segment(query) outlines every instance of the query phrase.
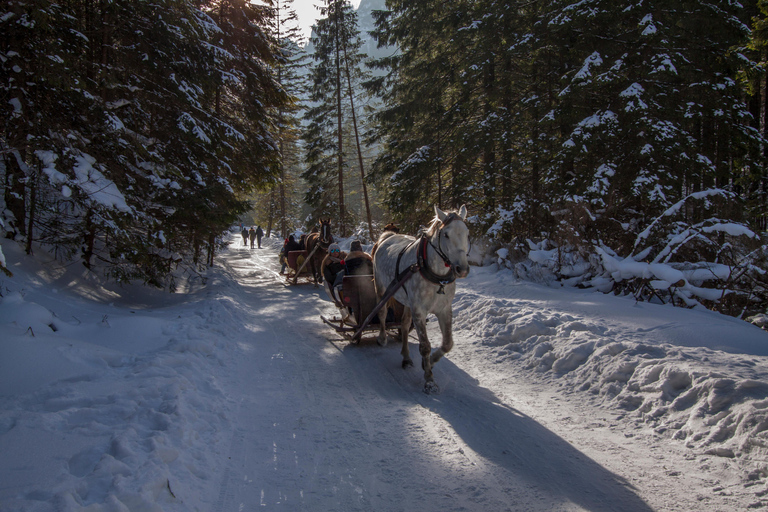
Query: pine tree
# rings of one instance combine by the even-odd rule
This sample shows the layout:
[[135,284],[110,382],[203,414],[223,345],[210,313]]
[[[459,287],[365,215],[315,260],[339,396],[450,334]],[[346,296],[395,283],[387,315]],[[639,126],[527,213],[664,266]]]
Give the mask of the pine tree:
[[0,91],[10,121],[2,131],[4,196],[15,216],[8,224],[11,234],[48,245],[64,258],[79,251],[82,263],[91,269],[98,265],[118,280],[141,279],[157,285],[167,282],[169,271],[187,255],[195,261],[206,246],[210,264],[218,236],[246,206],[237,196],[271,177],[278,152],[272,138],[274,111],[286,99],[268,71],[274,60],[271,40],[264,35],[262,12],[247,2],[124,2],[74,1],[55,3],[43,1],[6,3],[8,14],[0,18],[3,76],[8,78]]
[[444,176],[454,169],[453,193],[459,193],[465,189],[460,183],[461,155],[456,155],[454,162],[448,155],[455,142],[451,122],[462,93],[455,85],[458,78],[450,42],[452,7],[442,2],[425,1],[421,2],[389,2],[390,11],[378,14],[376,36],[379,45],[399,46],[399,54],[385,58],[374,64],[378,68],[388,70],[385,77],[371,82],[371,90],[379,95],[383,106],[375,114],[376,134],[370,141],[381,144],[382,148],[374,164],[372,179],[387,192],[386,204],[396,219],[407,228],[418,227],[417,221],[436,204],[443,206],[451,185],[444,182]]
[[[630,250],[637,228],[689,193],[717,187],[733,190],[743,169],[751,169],[761,143],[735,77],[740,67],[753,65],[734,49],[749,37],[745,25],[749,11],[732,2],[722,5],[703,2],[645,2],[628,6],[597,1],[559,1],[546,4],[485,0],[478,2],[388,2],[389,12],[379,14],[379,44],[397,45],[400,53],[379,63],[390,70],[390,75],[373,83],[385,106],[377,115],[378,138],[385,145],[375,166],[376,182],[388,185],[388,205],[394,211],[419,213],[434,202],[461,200],[471,202],[490,233],[509,237],[554,236],[562,242],[585,246],[599,239],[621,250]],[[724,218],[739,218],[726,201],[721,212]],[[691,222],[704,212],[692,210]]]
[[728,51],[747,36],[737,8],[700,2],[682,2],[646,3],[628,8],[580,3],[562,2],[544,18],[549,40],[541,39],[543,44],[568,48],[565,62],[569,67],[558,67],[562,80],[555,107],[550,112],[546,121],[565,128],[555,144],[556,151],[544,177],[555,209],[584,209],[582,236],[603,240],[622,252],[630,249],[634,229],[616,229],[617,225],[643,226],[653,217],[692,192],[731,187],[733,159],[749,158],[750,147],[760,143],[756,131],[744,122],[750,118],[741,97],[742,93],[733,78],[737,69],[736,56]]
[[277,137],[279,142],[281,158],[279,163],[280,171],[277,200],[269,201],[277,208],[281,234],[286,237],[290,219],[295,216],[295,202],[291,196],[296,187],[297,175],[295,171],[296,164],[300,158],[298,145],[300,122],[298,115],[302,106],[299,99],[304,96],[307,88],[306,79],[307,56],[302,47],[304,43],[298,27],[296,13],[292,5],[294,0],[276,0],[271,21],[271,29],[280,47],[280,59],[275,69],[277,81],[292,98],[279,112]]
[[356,14],[347,0],[328,0],[322,12],[328,17],[319,20],[316,29],[317,37],[313,39],[314,59],[308,108],[304,118],[309,122],[304,137],[307,147],[306,160],[308,167],[303,176],[309,185],[305,201],[314,208],[313,217],[328,216],[338,219],[340,232],[345,234],[351,221],[350,214],[345,203],[345,178],[347,166],[344,138],[344,115],[346,102],[356,87],[355,81],[359,75],[354,71],[364,56],[359,51],[362,44],[359,37]]

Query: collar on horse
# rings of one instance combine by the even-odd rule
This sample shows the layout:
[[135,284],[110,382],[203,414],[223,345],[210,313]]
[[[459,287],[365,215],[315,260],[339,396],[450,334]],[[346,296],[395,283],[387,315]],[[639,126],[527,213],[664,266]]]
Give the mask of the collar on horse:
[[[420,274],[427,280],[440,286],[436,294],[444,294],[444,286],[453,282],[456,280],[456,274],[448,258],[440,248],[435,246],[427,236],[422,233],[417,253],[417,262]],[[427,258],[427,247],[428,243],[434,249],[444,262],[445,266],[449,268],[448,274],[442,275],[435,273],[429,266]],[[438,246],[440,245],[439,238],[439,230],[438,233]]]

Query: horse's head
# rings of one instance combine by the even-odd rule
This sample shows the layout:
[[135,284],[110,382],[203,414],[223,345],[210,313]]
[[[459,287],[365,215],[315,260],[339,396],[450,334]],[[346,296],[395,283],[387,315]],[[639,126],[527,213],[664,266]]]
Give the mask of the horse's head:
[[320,219],[320,240],[324,243],[330,243],[334,240],[331,234],[331,218],[327,219]]
[[435,244],[439,247],[450,264],[457,277],[462,278],[467,277],[470,269],[467,258],[469,250],[469,231],[465,222],[467,214],[466,206],[462,206],[458,212],[445,213],[435,205],[437,218],[431,231],[439,237]]

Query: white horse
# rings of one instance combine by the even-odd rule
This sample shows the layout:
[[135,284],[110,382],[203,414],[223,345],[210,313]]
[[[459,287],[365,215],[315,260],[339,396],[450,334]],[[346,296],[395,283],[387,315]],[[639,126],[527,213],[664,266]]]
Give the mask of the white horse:
[[[469,231],[465,223],[467,211],[463,205],[458,212],[447,213],[435,207],[436,216],[426,232],[418,238],[386,232],[379,239],[373,259],[376,291],[380,301],[393,280],[397,280],[415,263],[418,267],[418,273],[412,276],[394,295],[394,299],[405,306],[400,331],[403,358],[402,367],[407,368],[413,365],[408,348],[408,334],[412,321],[417,332],[425,380],[424,392],[431,393],[439,390],[433,379],[432,366],[452,349],[452,303],[456,288],[455,279],[467,277],[469,270],[467,256],[469,245]],[[434,313],[437,317],[442,334],[442,345],[432,353],[426,329],[426,320],[429,313]],[[378,339],[380,345],[386,345],[387,336],[384,328],[387,308],[382,308],[378,315],[381,327]]]

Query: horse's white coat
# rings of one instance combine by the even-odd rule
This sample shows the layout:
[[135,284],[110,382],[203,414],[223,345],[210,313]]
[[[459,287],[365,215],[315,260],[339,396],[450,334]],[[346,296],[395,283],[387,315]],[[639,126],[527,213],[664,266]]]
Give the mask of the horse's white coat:
[[[452,304],[456,287],[455,281],[444,286],[444,294],[437,293],[442,287],[426,279],[418,272],[413,276],[395,293],[394,298],[405,306],[400,332],[402,346],[403,368],[413,365],[407,346],[408,334],[412,322],[417,332],[425,379],[425,392],[432,392],[438,389],[433,377],[432,366],[453,347],[452,328]],[[467,212],[463,205],[456,216],[449,218],[449,214],[435,207],[436,216],[427,234],[430,243],[427,247],[427,264],[431,271],[437,275],[449,277],[453,271],[458,279],[466,277],[469,271],[467,256],[469,248],[468,229],[465,223]],[[397,273],[397,259],[404,249],[399,268],[400,273],[417,262],[418,243],[414,237],[390,233],[381,236],[373,259],[376,290],[380,300]],[[436,314],[442,334],[442,345],[432,353],[426,330],[426,318],[431,313]],[[379,334],[379,343],[385,345],[387,341],[386,331],[382,328]],[[451,264],[450,269],[438,253],[435,247],[440,248]],[[380,325],[385,326],[386,307],[379,313]]]

